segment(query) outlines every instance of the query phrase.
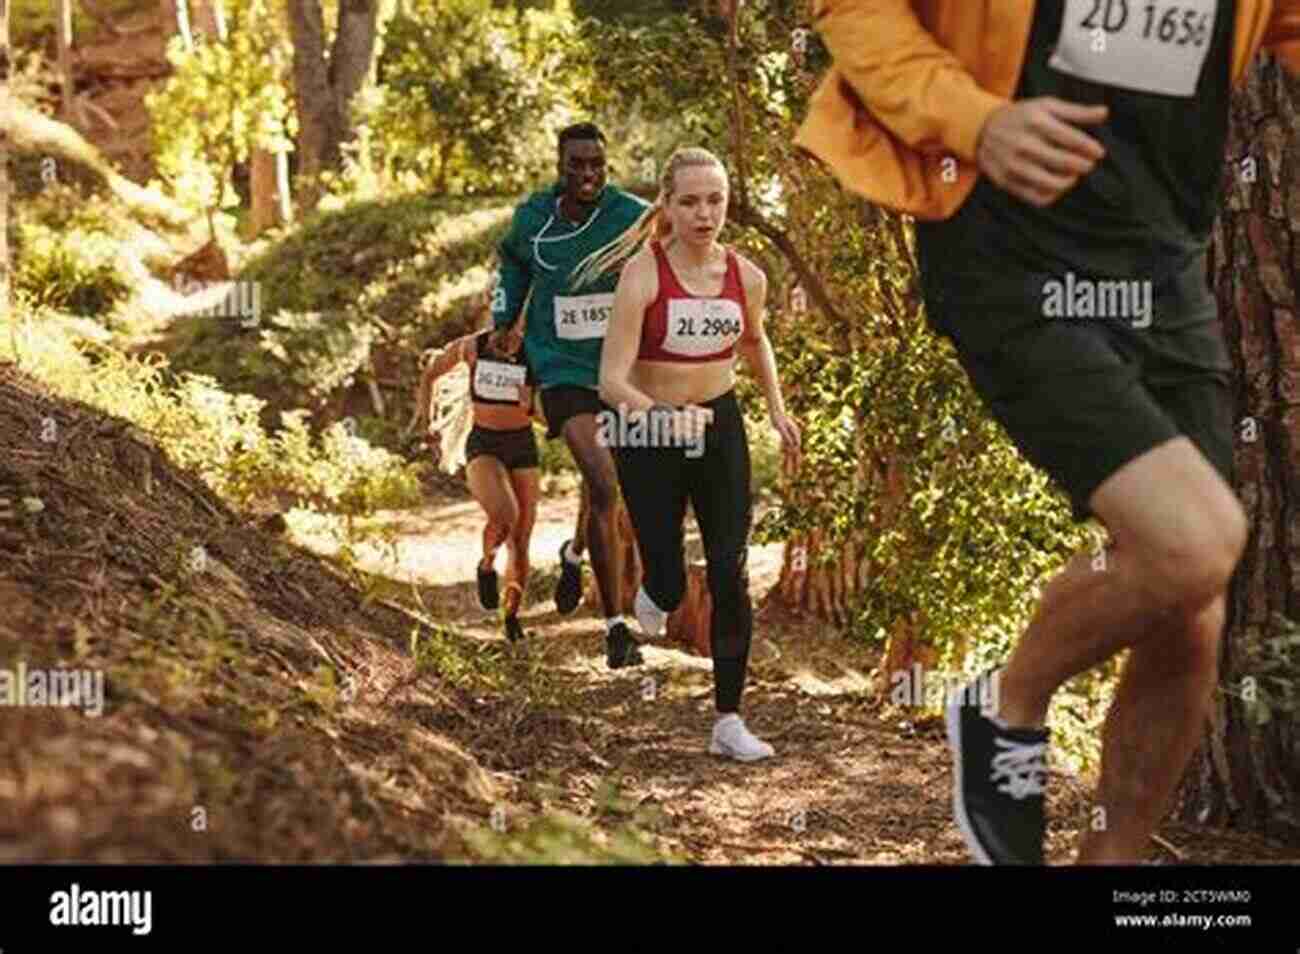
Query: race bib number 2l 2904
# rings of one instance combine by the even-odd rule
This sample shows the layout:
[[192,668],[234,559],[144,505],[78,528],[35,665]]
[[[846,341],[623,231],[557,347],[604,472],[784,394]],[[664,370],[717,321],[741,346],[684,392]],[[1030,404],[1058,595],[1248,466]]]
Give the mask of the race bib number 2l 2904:
[[721,352],[735,344],[743,332],[743,316],[740,306],[731,299],[692,299],[669,299],[667,320],[668,325],[662,347],[665,352],[686,357],[701,357]]
[[556,296],[554,300],[555,325],[557,338],[565,340],[581,340],[605,337],[612,310],[614,297],[612,293],[603,293],[580,296]]
[[1160,0],[1065,0],[1061,34],[1048,66],[1060,72],[1095,83],[1149,93],[1188,98],[1194,95],[1214,33],[1217,0],[1187,0],[1183,2],[1164,2]]

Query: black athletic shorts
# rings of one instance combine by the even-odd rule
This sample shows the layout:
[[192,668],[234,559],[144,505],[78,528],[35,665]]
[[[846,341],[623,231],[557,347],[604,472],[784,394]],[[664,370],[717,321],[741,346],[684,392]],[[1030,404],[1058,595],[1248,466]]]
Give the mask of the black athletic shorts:
[[546,435],[548,439],[554,439],[560,436],[567,421],[576,416],[587,414],[596,415],[606,409],[596,389],[562,385],[541,390],[543,411],[548,427]]
[[975,390],[1027,460],[1044,470],[1070,497],[1074,519],[1080,523],[1092,515],[1088,501],[1099,486],[1127,463],[1176,436],[1187,436],[1230,485],[1233,481],[1233,408],[1231,368],[1214,303],[1203,292],[1204,272],[1198,264],[1153,290],[1151,316],[1134,320],[1046,317],[1014,295],[974,295],[932,285],[926,291],[927,312],[934,331],[950,338]]
[[508,430],[492,430],[475,425],[471,430],[466,443],[466,464],[477,457],[485,455],[495,457],[509,470],[539,467],[539,457],[535,435],[531,426]]

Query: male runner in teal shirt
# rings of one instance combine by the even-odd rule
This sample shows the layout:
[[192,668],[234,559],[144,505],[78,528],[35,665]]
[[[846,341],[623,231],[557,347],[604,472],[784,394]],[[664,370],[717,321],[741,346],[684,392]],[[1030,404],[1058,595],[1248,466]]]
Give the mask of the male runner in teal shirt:
[[[585,123],[566,128],[559,135],[559,182],[532,195],[516,209],[510,230],[500,246],[500,281],[493,302],[493,317],[500,348],[511,352],[519,346],[516,320],[526,303],[522,344],[538,382],[550,439],[562,435],[587,485],[591,506],[587,541],[607,623],[607,662],[611,669],[640,664],[642,659],[618,606],[620,572],[615,519],[618,496],[616,471],[610,451],[597,441],[597,415],[602,409],[597,389],[602,346],[612,306],[616,272],[576,290],[572,272],[582,260],[638,224],[650,204],[606,182],[605,136],[595,125]],[[560,612],[572,612],[580,597],[580,564],[567,541],[560,551],[562,571],[554,599]]]

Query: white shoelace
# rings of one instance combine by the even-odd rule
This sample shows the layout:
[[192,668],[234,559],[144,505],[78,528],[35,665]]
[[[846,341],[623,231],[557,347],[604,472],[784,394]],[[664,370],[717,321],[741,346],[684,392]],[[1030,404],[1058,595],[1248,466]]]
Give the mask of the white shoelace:
[[1023,743],[997,738],[994,743],[1002,750],[993,757],[991,780],[995,783],[1005,779],[1004,784],[997,786],[998,790],[1017,800],[1044,793],[1046,772],[1046,743]]

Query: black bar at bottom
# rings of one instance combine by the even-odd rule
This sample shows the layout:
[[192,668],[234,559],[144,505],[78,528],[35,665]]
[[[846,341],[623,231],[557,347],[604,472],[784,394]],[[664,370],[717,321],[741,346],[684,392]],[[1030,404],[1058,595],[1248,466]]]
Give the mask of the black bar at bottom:
[[715,929],[732,941],[752,935],[766,951],[787,937],[806,950],[815,936],[839,935],[839,946],[929,951],[960,944],[972,951],[1027,951],[1079,941],[1110,943],[1100,954],[1131,950],[1213,950],[1296,954],[1300,949],[1300,867],[1270,866],[993,869],[969,867],[528,867],[395,865],[281,866],[40,866],[0,866],[0,953],[13,954],[38,950],[195,950],[230,944],[250,945],[249,954],[284,940],[298,948],[419,943],[420,949],[481,943],[491,950],[512,939],[540,946],[593,944],[615,952],[646,947],[655,935],[689,948]]

